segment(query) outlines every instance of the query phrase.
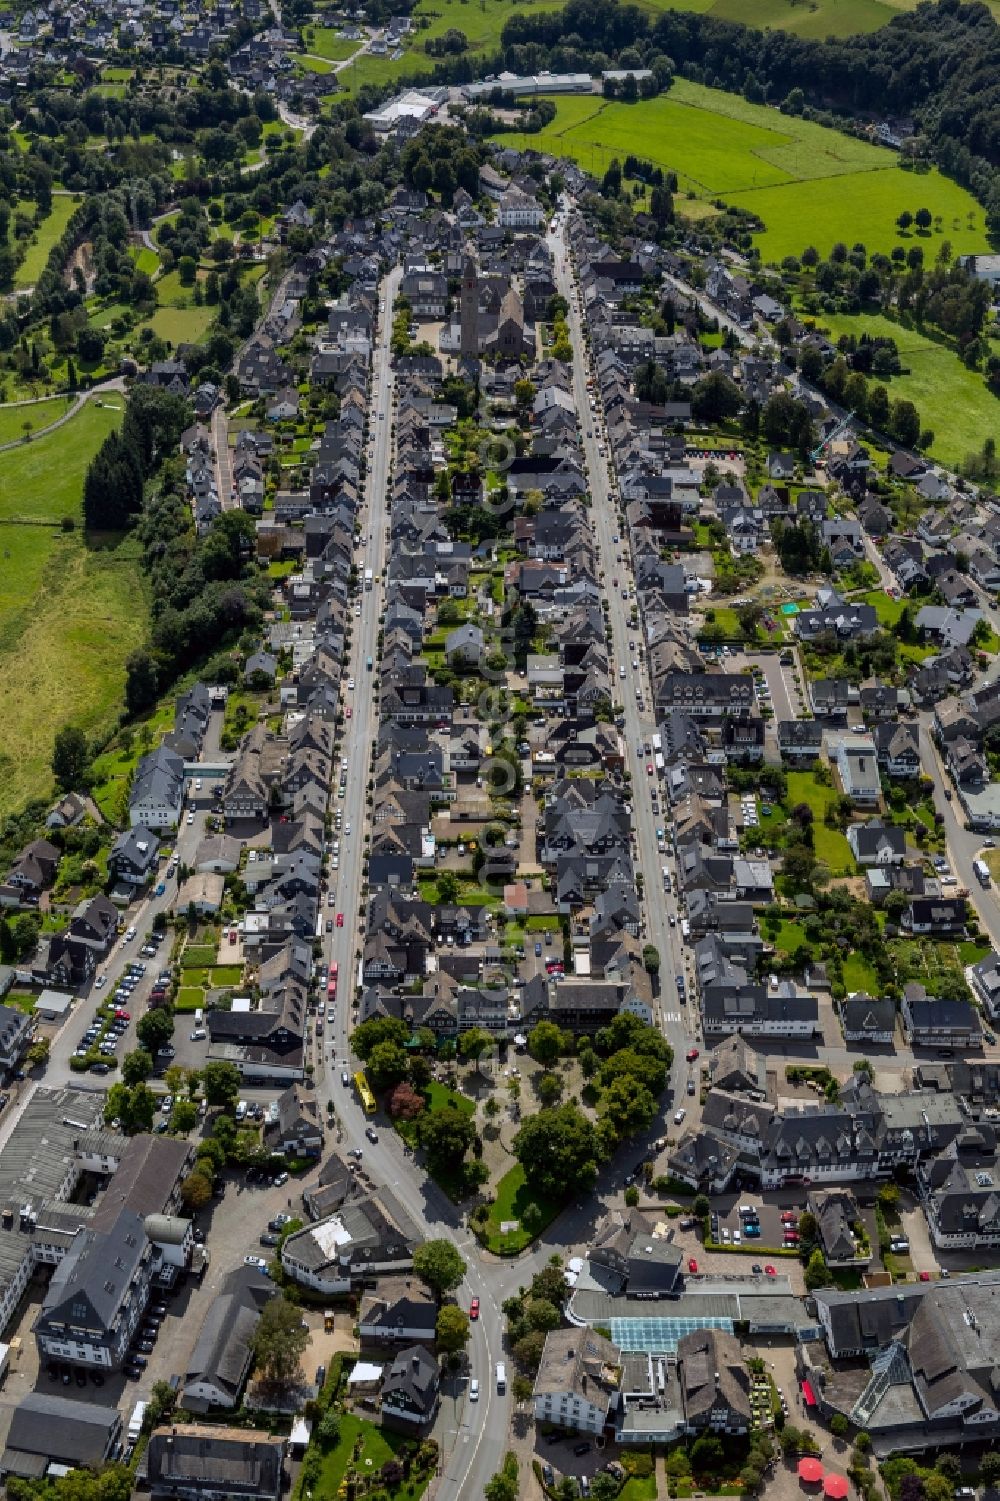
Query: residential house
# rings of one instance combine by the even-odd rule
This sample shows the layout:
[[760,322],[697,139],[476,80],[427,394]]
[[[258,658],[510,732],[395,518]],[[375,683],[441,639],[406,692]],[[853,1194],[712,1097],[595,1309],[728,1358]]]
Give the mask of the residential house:
[[905,1035],[912,1046],[947,1049],[965,1052],[971,1049],[981,1049],[983,1041],[979,1014],[968,999],[943,999],[922,994],[908,994],[912,990],[922,991],[922,987],[907,986],[901,1004],[901,1013]]
[[877,806],[881,798],[881,787],[874,741],[870,735],[857,733],[839,738],[833,747],[833,758],[844,793],[858,806]]
[[918,725],[908,722],[888,721],[875,725],[873,732],[878,767],[890,778],[900,780],[910,780],[920,775],[921,767]]
[[54,1273],[33,1328],[41,1358],[106,1372],[117,1370],[122,1364],[144,1313],[152,1279],[152,1248],[139,1215],[124,1207],[108,1230],[80,1229]]
[[889,998],[876,999],[862,992],[857,992],[836,1003],[845,1041],[849,1043],[860,1043],[866,1046],[881,1045],[891,1045],[894,1036],[896,1017],[895,1003]]
[[231,1428],[186,1423],[153,1429],[144,1456],[145,1475],[152,1501],[279,1501],[285,1484],[284,1462],[286,1439],[251,1428]]
[[243,1265],[235,1268],[224,1277],[208,1308],[193,1351],[187,1361],[182,1386],[185,1408],[195,1412],[205,1412],[213,1408],[233,1409],[237,1406],[253,1360],[253,1337],[264,1305],[275,1294],[274,1284],[255,1268]]
[[611,1341],[590,1327],[550,1330],[546,1338],[534,1385],[533,1400],[536,1423],[550,1423],[562,1429],[601,1436],[617,1402],[621,1354]]
[[383,1373],[381,1387],[381,1414],[384,1421],[408,1431],[427,1427],[436,1416],[439,1400],[440,1368],[433,1356],[423,1345],[415,1344],[400,1351]]
[[905,857],[906,847],[905,830],[899,826],[888,824],[877,818],[863,823],[850,824],[847,831],[847,841],[858,864],[862,866],[901,864]]
[[358,1319],[358,1332],[363,1343],[382,1344],[420,1343],[432,1345],[436,1336],[437,1302],[420,1284],[408,1278],[382,1278],[377,1292],[364,1294]]
[[705,1433],[739,1435],[747,1433],[751,1425],[750,1378],[736,1336],[719,1329],[703,1329],[682,1335],[677,1344],[677,1362],[686,1428],[690,1434]]
[[811,1188],[807,1196],[807,1209],[815,1218],[825,1260],[830,1267],[864,1267],[870,1264],[871,1252],[859,1207],[852,1191],[847,1186],[821,1189]]

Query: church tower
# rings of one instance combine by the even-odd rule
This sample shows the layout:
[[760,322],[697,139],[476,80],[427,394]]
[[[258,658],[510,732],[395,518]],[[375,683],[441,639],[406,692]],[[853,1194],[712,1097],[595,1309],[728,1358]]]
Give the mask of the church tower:
[[463,358],[477,359],[479,354],[479,304],[478,271],[475,259],[470,252],[464,257],[461,290],[460,323],[460,353]]

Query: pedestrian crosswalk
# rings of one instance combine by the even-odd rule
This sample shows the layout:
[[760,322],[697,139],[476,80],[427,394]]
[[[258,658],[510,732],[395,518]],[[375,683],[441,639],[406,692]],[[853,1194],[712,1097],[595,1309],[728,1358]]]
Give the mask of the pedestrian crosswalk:
[[671,1011],[664,1013],[666,1023],[680,1023],[681,1019],[681,1013],[678,1011]]

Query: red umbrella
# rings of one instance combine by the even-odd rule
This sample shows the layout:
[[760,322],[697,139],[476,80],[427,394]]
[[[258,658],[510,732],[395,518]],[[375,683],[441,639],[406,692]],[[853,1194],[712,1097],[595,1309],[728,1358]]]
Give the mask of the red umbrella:
[[822,1464],[817,1458],[807,1457],[799,1461],[797,1469],[799,1478],[808,1483],[815,1483],[822,1480],[824,1473]]
[[826,1497],[831,1498],[831,1501],[844,1501],[848,1494],[849,1486],[846,1477],[831,1473],[826,1476],[824,1484],[824,1492]]

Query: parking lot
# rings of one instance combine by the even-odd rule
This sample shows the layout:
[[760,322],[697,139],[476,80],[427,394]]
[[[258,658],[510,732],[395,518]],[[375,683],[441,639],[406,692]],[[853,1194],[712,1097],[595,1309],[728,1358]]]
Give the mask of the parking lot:
[[[768,1248],[780,1248],[787,1244],[794,1246],[796,1242],[785,1238],[797,1234],[795,1227],[799,1213],[794,1209],[763,1203],[759,1196],[748,1193],[727,1209],[713,1209],[713,1232],[715,1240],[736,1245],[759,1246],[762,1252]],[[740,1209],[751,1210],[752,1214],[740,1213]]]

